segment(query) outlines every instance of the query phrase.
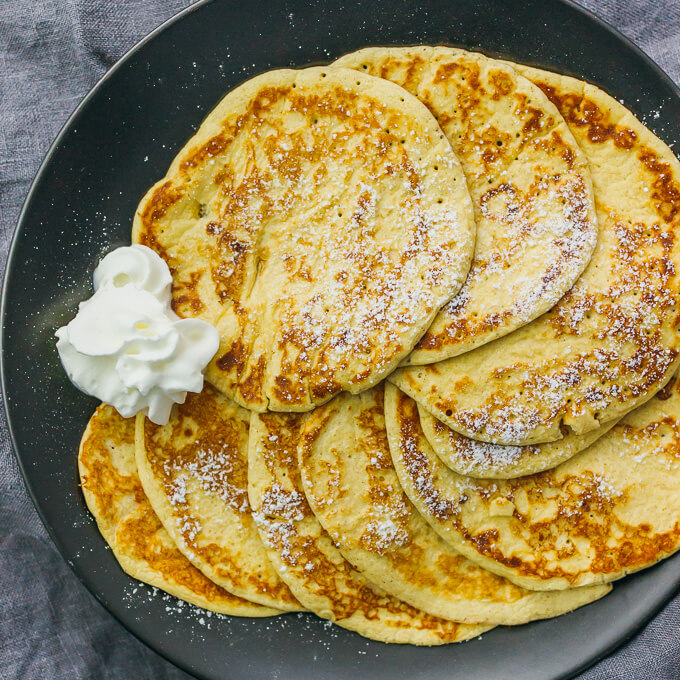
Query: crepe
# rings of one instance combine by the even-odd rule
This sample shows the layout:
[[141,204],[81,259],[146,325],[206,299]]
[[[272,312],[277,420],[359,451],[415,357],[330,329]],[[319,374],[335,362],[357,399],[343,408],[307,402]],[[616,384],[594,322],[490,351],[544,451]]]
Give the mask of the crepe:
[[377,48],[367,48],[340,58],[334,65],[350,67],[397,83],[419,98],[434,114],[460,160],[474,204],[477,229],[474,262],[463,288],[443,309],[403,364],[427,364],[463,353],[513,331],[550,309],[577,279],[589,261],[596,243],[598,228],[586,159],[557,109],[540,90],[510,66],[476,53],[443,47]]
[[88,508],[96,520],[98,528],[124,571],[134,578],[158,588],[194,605],[216,612],[236,616],[258,617],[274,615],[281,612],[236,597],[213,583],[189,562],[178,549],[154,513],[145,495],[140,482],[135,461],[135,419],[124,419],[109,405],[101,405],[92,416],[82,437],[78,461],[81,486]]
[[360,392],[390,373],[424,333],[440,307],[459,290],[470,266],[474,242],[474,214],[462,169],[434,118],[419,101],[392,83],[347,69],[276,70],[260,75],[228,93],[177,156],[166,175],[143,198],[134,217],[133,241],[157,250],[173,271],[173,308],[181,317],[198,317],[216,325],[221,337],[220,349],[206,371],[206,379],[241,405],[253,410],[306,411],[342,390]]
[[298,456],[304,491],[314,514],[348,561],[368,579],[396,597],[432,614],[469,623],[518,624],[559,615],[603,597],[611,587],[598,586],[549,592],[535,592],[521,588],[471,562],[451,548],[424,520],[404,493],[391,460],[385,428],[382,385],[356,396],[341,395],[328,404],[315,410],[305,422],[298,448]]
[[592,178],[600,227],[599,242],[590,263],[578,282],[550,312],[506,337],[460,356],[424,367],[402,368],[389,378],[450,428],[475,439],[501,444],[522,445],[554,441],[572,432],[579,436],[621,416],[645,402],[669,380],[677,365],[680,336],[677,331],[680,260],[680,163],[669,149],[615,100],[593,86],[571,78],[517,66],[520,71],[539,85],[558,107],[588,159]]
[[433,450],[443,463],[459,474],[480,478],[507,479],[534,474],[555,467],[589,446],[613,427],[617,420],[602,424],[599,428],[582,435],[571,432],[555,442],[520,446],[494,444],[475,440],[465,436],[453,430],[426,411],[424,407],[418,405],[420,421],[423,432]]
[[512,480],[480,480],[456,474],[443,465],[431,449],[421,429],[416,402],[391,384],[386,391],[385,411],[390,450],[398,476],[406,494],[424,518],[456,550],[483,567],[525,588],[551,590],[609,582],[650,566],[676,552],[680,542],[680,383],[676,381],[645,404],[624,418],[592,446],[551,471]]
[[344,559],[331,538],[323,529],[307,504],[302,488],[296,453],[303,417],[298,414],[253,414],[249,450],[249,494],[254,516],[264,542],[268,547],[270,559],[298,599],[309,609],[321,617],[362,635],[379,641],[431,645],[466,640],[487,630],[490,626],[463,624],[431,616],[392,597],[372,585]]
[[136,460],[142,485],[152,507],[181,552],[212,581],[235,595],[259,604],[286,611],[299,611],[303,608],[280,579],[268,559],[251,515],[247,494],[247,452],[249,425],[249,413],[207,385],[200,394],[190,394],[185,403],[177,407],[166,426],[158,426],[139,413],[136,423]]

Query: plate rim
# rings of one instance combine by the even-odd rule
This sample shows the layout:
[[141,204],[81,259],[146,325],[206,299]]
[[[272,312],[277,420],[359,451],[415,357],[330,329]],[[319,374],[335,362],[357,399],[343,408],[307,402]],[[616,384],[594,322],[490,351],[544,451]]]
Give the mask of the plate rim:
[[[46,171],[66,136],[92,100],[109,79],[113,77],[122,66],[140,50],[159,35],[194,12],[218,0],[198,0],[164,20],[125,51],[85,94],[65,120],[45,153],[31,182],[13,229],[5,263],[0,300],[0,386],[3,402],[3,412],[7,426],[11,453],[20,472],[23,485],[43,526],[63,561],[98,604],[129,633],[147,648],[193,677],[210,680],[208,676],[187,665],[179,655],[173,653],[171,649],[160,649],[143,638],[141,634],[131,628],[125,620],[109,608],[104,600],[81,574],[76,563],[67,558],[65,548],[44,515],[19,452],[9,407],[6,372],[6,320],[8,301],[8,283],[17,265],[16,252],[26,226],[26,219]],[[646,626],[680,591],[680,576],[673,591],[662,599],[627,627],[611,644],[602,648],[600,652],[587,660],[564,670],[560,675],[554,676],[554,680],[567,680],[590,668],[621,647]],[[552,0],[572,9],[611,34],[655,72],[680,101],[680,87],[659,64],[630,38],[609,22],[573,0]],[[479,51],[483,49],[478,47],[472,51]],[[233,0],[220,0],[227,3]]]

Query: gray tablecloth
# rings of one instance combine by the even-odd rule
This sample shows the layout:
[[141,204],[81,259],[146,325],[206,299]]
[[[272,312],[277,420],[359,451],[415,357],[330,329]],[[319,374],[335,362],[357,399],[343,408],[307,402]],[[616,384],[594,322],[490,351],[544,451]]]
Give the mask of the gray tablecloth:
[[[103,74],[135,42],[168,17],[190,3],[185,0],[0,0],[0,267],[4,270],[7,248],[23,200],[44,153],[72,109]],[[47,536],[26,493],[10,449],[4,418],[0,423],[0,679],[5,680],[72,680],[123,679],[186,680],[189,676],[170,665],[127,633],[88,593],[65,564]],[[631,642],[582,676],[584,680],[680,679],[680,596]],[[680,0],[582,0],[583,4],[627,34],[680,83]]]

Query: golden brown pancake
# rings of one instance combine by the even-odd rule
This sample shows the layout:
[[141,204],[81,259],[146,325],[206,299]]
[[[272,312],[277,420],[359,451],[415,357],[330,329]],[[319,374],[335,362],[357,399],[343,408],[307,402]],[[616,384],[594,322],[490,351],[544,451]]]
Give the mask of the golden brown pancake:
[[247,493],[247,451],[249,431],[249,413],[207,384],[200,394],[189,393],[185,403],[176,407],[167,425],[158,426],[139,413],[136,424],[136,459],[141,481],[152,507],[181,552],[211,580],[233,594],[256,603],[286,611],[299,611],[303,608],[280,579],[269,561],[252,518]]
[[310,509],[302,489],[296,453],[303,417],[298,414],[253,414],[249,451],[249,493],[254,515],[264,543],[268,546],[270,559],[298,599],[309,609],[321,617],[375,640],[423,645],[433,645],[466,640],[487,630],[490,626],[461,624],[432,616],[388,595],[371,584],[345,560]]
[[401,369],[389,378],[451,428],[467,436],[492,443],[521,445],[554,441],[571,432],[581,435],[621,416],[645,402],[669,380],[679,362],[678,304],[680,295],[680,164],[670,149],[638,121],[626,108],[597,88],[575,79],[517,66],[520,71],[544,90],[562,114],[589,161],[600,227],[599,241],[590,263],[577,283],[550,312],[511,334],[461,356],[426,366]]
[[598,230],[587,161],[561,115],[543,92],[510,66],[476,53],[444,47],[367,48],[343,57],[334,63],[395,82],[420,99],[434,114],[460,160],[474,204],[477,232],[473,265],[461,291],[444,307],[404,364],[427,364],[463,353],[513,331],[549,310],[575,282],[592,256]]
[[90,419],[81,442],[78,461],[81,485],[86,502],[97,523],[99,529],[124,571],[134,578],[156,587],[194,605],[220,613],[238,616],[260,617],[274,615],[281,612],[236,597],[213,583],[189,562],[178,549],[151,508],[140,483],[135,461],[135,420],[122,418],[112,406],[101,405]]
[[427,523],[404,494],[390,456],[384,419],[382,384],[357,396],[340,395],[328,404],[316,409],[305,422],[297,449],[303,488],[314,514],[348,561],[370,581],[396,597],[433,615],[473,623],[516,624],[559,615],[603,597],[611,587],[599,586],[548,592],[535,592],[521,588],[469,561],[446,543]]
[[356,393],[380,381],[408,354],[443,304],[460,289],[470,265],[474,243],[474,215],[462,168],[438,125],[424,105],[395,84],[347,69],[318,68],[267,72],[234,89],[218,105],[172,163],[167,175],[144,196],[135,216],[132,240],[157,250],[173,271],[173,308],[182,317],[198,317],[216,325],[221,337],[220,349],[206,371],[206,379],[239,403],[252,410],[306,411],[344,389]]
[[551,471],[512,480],[482,480],[458,475],[443,465],[431,449],[421,429],[416,402],[392,385],[386,390],[385,413],[391,456],[405,492],[424,518],[456,550],[482,566],[525,588],[552,590],[609,582],[650,566],[676,552],[680,544],[680,386],[677,382],[628,415],[590,447]]

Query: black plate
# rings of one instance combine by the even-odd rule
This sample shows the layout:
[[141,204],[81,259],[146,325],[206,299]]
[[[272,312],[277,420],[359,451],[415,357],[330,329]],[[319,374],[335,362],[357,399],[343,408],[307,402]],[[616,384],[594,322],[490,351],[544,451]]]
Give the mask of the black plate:
[[93,266],[102,252],[128,242],[134,208],[147,188],[164,173],[178,149],[227,90],[255,74],[271,68],[324,62],[363,46],[381,44],[451,44],[576,75],[596,83],[620,99],[670,144],[680,140],[680,95],[670,80],[632,44],[585,11],[556,0],[511,1],[505,0],[416,0],[216,1],[193,6],[158,29],[120,61],[84,100],[55,141],[30,191],[11,250],[3,296],[3,386],[14,445],[31,496],[56,545],[83,583],[134,635],[183,668],[204,678],[279,678],[284,680],[370,678],[540,680],[568,677],[603,656],[639,628],[672,596],[680,583],[680,556],[617,584],[611,596],[569,615],[521,627],[496,629],[479,640],[461,645],[427,649],[374,643],[306,615],[288,615],[265,621],[209,617],[135,583],[119,569],[87,512],[78,486],[76,455],[79,439],[96,403],[71,387],[60,365],[54,346],[53,331],[73,315],[78,301],[89,295]]

